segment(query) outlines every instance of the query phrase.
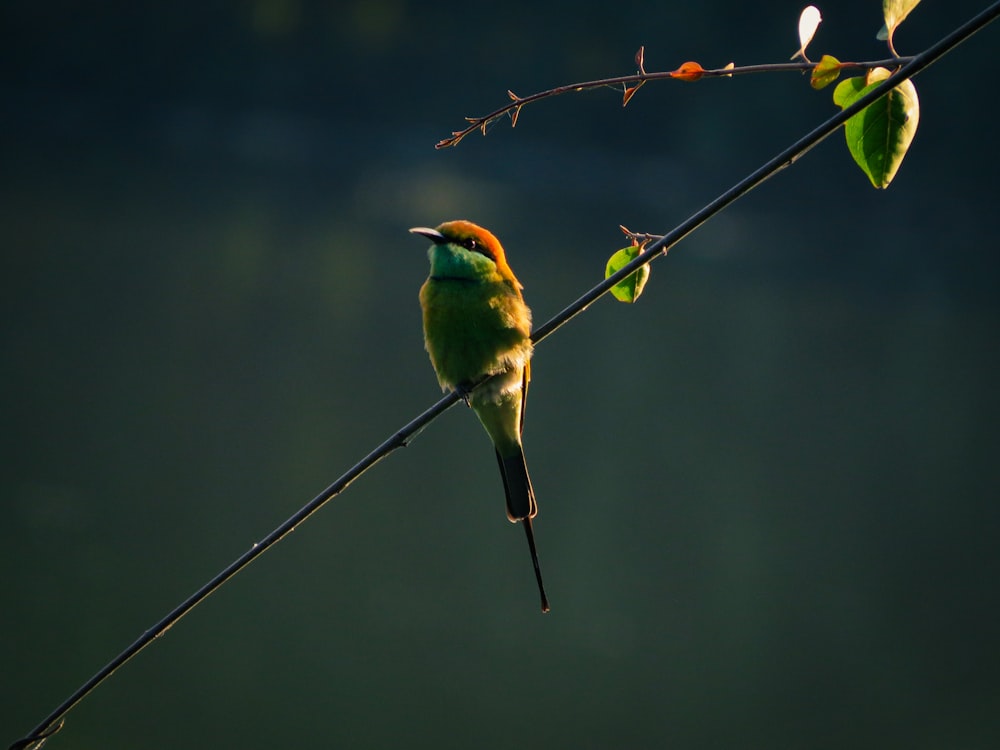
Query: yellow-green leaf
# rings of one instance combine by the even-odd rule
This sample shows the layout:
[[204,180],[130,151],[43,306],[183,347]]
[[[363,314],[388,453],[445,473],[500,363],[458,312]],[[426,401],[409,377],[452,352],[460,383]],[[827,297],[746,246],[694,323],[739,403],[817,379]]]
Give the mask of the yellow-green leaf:
[[890,32],[896,28],[920,2],[920,0],[883,0],[883,11],[885,23],[887,28]]
[[839,60],[829,55],[823,55],[821,59],[813,69],[811,77],[810,84],[814,89],[819,90],[829,85],[839,77],[841,68],[841,64]]
[[[611,292],[615,298],[622,302],[629,303],[635,302],[641,294],[650,274],[649,264],[642,267],[611,288]],[[619,250],[610,257],[607,263],[605,277],[606,279],[620,270],[639,255],[641,251],[641,247],[637,245],[632,245]]]
[[892,41],[894,32],[898,26],[916,6],[921,0],[883,0],[883,12],[885,24],[884,28],[877,35],[878,38],[887,40],[889,46],[895,55]]
[[[848,120],[844,128],[848,148],[855,161],[867,175],[876,188],[885,188],[891,183],[914,137],[919,120],[919,103],[916,90],[911,81],[907,80]],[[870,72],[867,77],[856,77],[843,80],[835,89],[833,99],[838,106],[845,108],[870,91],[890,74],[886,69],[878,68]]]

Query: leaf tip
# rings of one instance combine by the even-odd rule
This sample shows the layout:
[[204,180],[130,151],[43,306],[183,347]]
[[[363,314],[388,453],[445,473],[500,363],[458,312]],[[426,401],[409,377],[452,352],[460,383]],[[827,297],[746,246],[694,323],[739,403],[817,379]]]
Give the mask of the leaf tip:
[[639,70],[644,76],[646,72],[644,66],[644,45],[640,46],[635,55],[635,62]]

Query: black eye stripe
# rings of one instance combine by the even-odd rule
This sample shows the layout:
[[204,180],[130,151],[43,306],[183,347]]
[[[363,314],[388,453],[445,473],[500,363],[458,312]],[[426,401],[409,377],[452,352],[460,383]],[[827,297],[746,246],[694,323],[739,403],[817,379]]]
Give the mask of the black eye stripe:
[[452,237],[447,240],[471,252],[474,252],[495,261],[495,256],[488,244],[482,244],[474,237]]
[[475,238],[464,238],[458,243],[463,247],[469,251],[481,254],[487,257],[491,257],[491,254],[487,251],[485,247],[481,247]]

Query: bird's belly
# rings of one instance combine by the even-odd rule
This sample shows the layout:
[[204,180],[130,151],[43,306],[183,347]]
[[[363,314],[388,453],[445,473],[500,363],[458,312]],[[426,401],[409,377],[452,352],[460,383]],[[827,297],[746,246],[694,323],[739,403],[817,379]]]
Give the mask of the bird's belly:
[[[482,285],[459,281],[441,281],[429,280],[420,294],[424,309],[425,343],[442,386],[449,387],[470,383],[484,376],[507,371],[517,374],[531,356],[530,329],[530,314],[522,300],[499,290],[493,294]],[[519,386],[520,377],[518,373],[513,379]],[[506,390],[507,382],[501,385]]]

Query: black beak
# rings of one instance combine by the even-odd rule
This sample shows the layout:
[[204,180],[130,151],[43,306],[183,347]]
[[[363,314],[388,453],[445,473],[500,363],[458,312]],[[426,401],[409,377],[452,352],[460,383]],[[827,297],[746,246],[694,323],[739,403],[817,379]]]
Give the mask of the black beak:
[[411,233],[423,236],[436,244],[441,244],[446,242],[445,238],[441,233],[434,229],[423,227],[415,227],[408,230]]

